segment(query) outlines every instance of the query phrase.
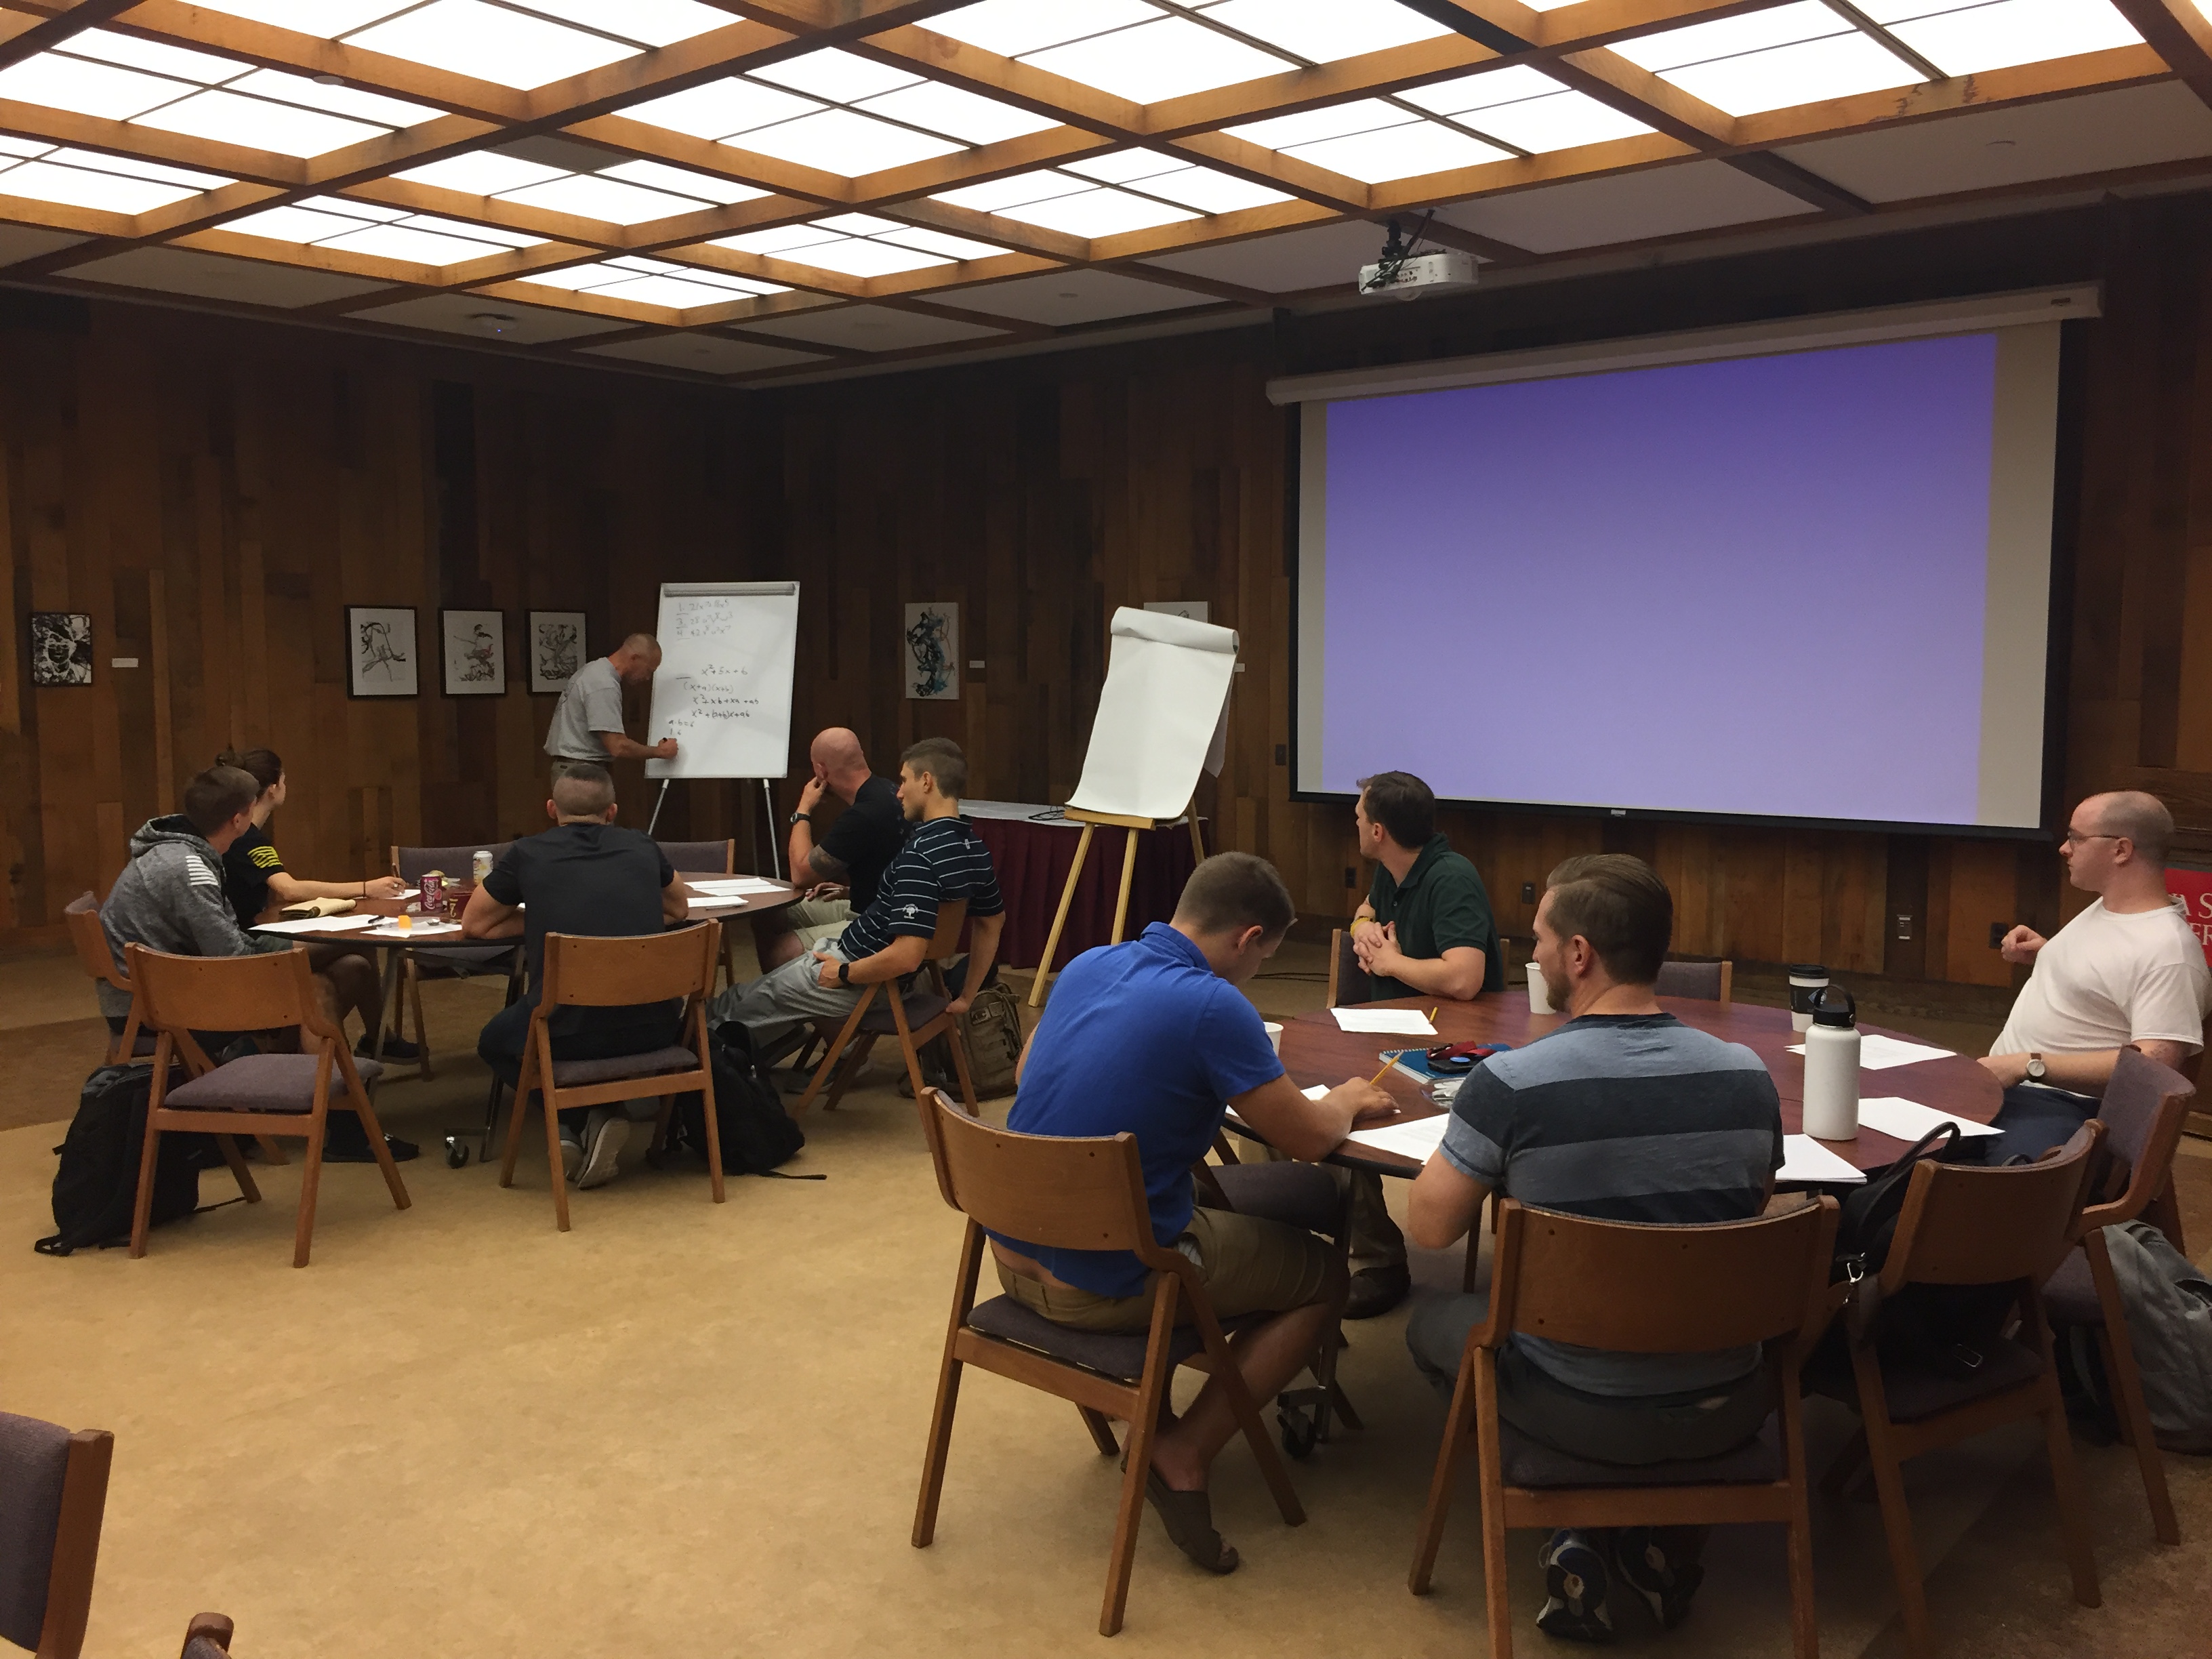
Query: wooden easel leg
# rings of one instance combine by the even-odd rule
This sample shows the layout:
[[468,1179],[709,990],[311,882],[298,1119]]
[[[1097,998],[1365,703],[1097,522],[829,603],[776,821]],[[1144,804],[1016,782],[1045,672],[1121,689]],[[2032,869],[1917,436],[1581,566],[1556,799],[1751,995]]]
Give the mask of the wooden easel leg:
[[1037,966],[1028,1004],[1032,1009],[1042,1006],[1055,954],[1086,859],[1095,826],[1086,822],[1082,828],[1075,855],[1042,960]]
[[1133,828],[1125,830],[1125,851],[1115,912],[1109,943],[1121,943],[1127,906],[1132,888],[1139,831]]
[[1194,800],[1186,817],[1195,862],[1202,863],[1206,856]]

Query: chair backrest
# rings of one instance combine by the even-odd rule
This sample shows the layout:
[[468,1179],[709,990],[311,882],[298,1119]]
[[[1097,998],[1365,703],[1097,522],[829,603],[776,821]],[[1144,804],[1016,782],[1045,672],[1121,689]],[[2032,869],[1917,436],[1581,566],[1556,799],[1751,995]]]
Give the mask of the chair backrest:
[[180,1659],[226,1659],[234,1632],[234,1621],[225,1615],[213,1613],[204,1613],[195,1615],[188,1626]]
[[677,872],[735,874],[735,843],[733,838],[717,841],[677,841],[655,837],[657,842]]
[[2075,1224],[2089,1194],[2094,1151],[2104,1133],[2103,1124],[2092,1120],[2060,1150],[2032,1164],[1986,1168],[1922,1161],[1915,1166],[1881,1280],[1886,1295],[1906,1284],[1996,1285],[2027,1279],[2039,1285],[2055,1270],[2073,1244]]
[[707,994],[719,961],[720,922],[709,920],[658,934],[605,938],[550,933],[544,936],[544,980],[539,1006],[628,1006]]
[[1359,967],[1351,933],[1342,928],[1332,931],[1326,1006],[1335,1007],[1364,1003],[1371,1000],[1373,989],[1369,977]]
[[495,863],[512,843],[511,840],[483,842],[474,846],[418,848],[394,846],[391,848],[392,872],[410,885],[417,884],[423,872],[434,869],[450,877],[472,880],[474,854],[479,850],[489,851]]
[[103,980],[126,994],[131,988],[127,976],[114,967],[112,951],[99,915],[99,906],[94,894],[89,890],[64,907],[64,917],[74,948],[86,973],[95,980]]
[[1662,963],[1654,988],[1656,995],[1729,1003],[1732,1000],[1732,961],[1692,962],[1669,960]]
[[40,1654],[76,1659],[85,1634],[112,1449],[112,1435],[104,1431],[70,1431],[37,1419],[0,1413],[0,1639]]
[[246,1031],[299,1027],[317,1038],[332,1035],[321,1016],[306,950],[296,945],[283,952],[226,957],[197,957],[159,952],[133,942],[125,946],[126,961],[144,1024],[157,1030],[184,1036],[195,1030]]
[[926,1089],[922,1122],[945,1202],[988,1230],[1048,1248],[1133,1251],[1148,1261],[1161,1255],[1152,1233],[1149,1210],[1135,1137],[1127,1132],[1110,1137],[1078,1138],[1028,1135],[994,1127],[966,1115],[939,1090]]
[[2121,1048],[2100,1103],[2097,1120],[2106,1127],[2105,1150],[2129,1169],[2126,1192],[2112,1205],[2100,1205],[2083,1215],[2084,1224],[2100,1225],[2134,1218],[2165,1188],[2195,1088],[2178,1072],[2148,1058],[2137,1048],[2129,1044]]
[[958,937],[966,919],[968,902],[963,899],[941,902],[938,909],[935,931],[925,953],[927,960],[937,960],[954,955],[958,948]]
[[1502,1201],[1492,1279],[1493,1328],[1501,1340],[1509,1330],[1589,1347],[1635,1353],[1698,1352],[1747,1346],[1796,1333],[1810,1338],[1825,1318],[1829,1268],[1839,1210],[1832,1197],[1741,1223],[1668,1225],[1604,1221],[1528,1208],[1510,1199]]

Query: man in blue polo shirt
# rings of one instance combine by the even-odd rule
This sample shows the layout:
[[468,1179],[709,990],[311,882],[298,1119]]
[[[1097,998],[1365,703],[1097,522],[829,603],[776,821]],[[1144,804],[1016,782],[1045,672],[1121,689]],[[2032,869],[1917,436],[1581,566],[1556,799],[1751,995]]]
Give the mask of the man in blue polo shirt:
[[[1277,949],[1295,913],[1291,897],[1273,866],[1250,854],[1225,853],[1204,861],[1188,881],[1171,923],[1151,925],[1137,940],[1084,952],[1063,972],[1022,1060],[1008,1127],[1024,1133],[1076,1137],[1136,1135],[1156,1239],[1194,1261],[1218,1316],[1270,1312],[1280,1316],[1247,1334],[1237,1349],[1243,1377],[1256,1400],[1268,1400],[1308,1364],[1333,1331],[1347,1286],[1334,1250],[1303,1228],[1194,1205],[1191,1166],[1205,1158],[1229,1108],[1278,1147],[1299,1158],[1322,1158],[1341,1141],[1361,1110],[1389,1110],[1391,1099],[1370,1082],[1355,1078],[1312,1102],[1289,1081],[1251,1002],[1238,989]],[[1055,1323],[1091,1330],[1140,1330],[1150,1322],[1147,1269],[1129,1252],[1054,1249],[994,1237],[992,1248],[1006,1294]],[[1238,1557],[1212,1528],[1206,1486],[1210,1464],[1237,1427],[1224,1392],[1210,1380],[1186,1413],[1154,1440],[1146,1490],[1174,1541],[1197,1563],[1219,1573],[1234,1570]]]

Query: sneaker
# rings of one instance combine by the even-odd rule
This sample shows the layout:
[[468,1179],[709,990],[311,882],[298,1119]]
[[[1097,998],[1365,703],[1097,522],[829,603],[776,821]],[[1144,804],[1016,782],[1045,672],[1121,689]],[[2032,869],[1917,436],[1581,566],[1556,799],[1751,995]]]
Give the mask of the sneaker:
[[1540,1554],[1540,1565],[1546,1573],[1547,1601],[1535,1621],[1539,1629],[1552,1637],[1595,1643],[1612,1643],[1616,1638],[1607,1601],[1607,1577],[1602,1553],[1580,1531],[1564,1529],[1555,1532]]
[[[415,1042],[393,1035],[387,1035],[385,1040],[381,1057],[384,1060],[404,1061],[419,1061],[422,1051]],[[365,1036],[357,1041],[354,1054],[360,1058],[371,1058],[374,1042],[372,1037]]]
[[1409,1267],[1403,1265],[1364,1268],[1352,1273],[1349,1296],[1342,1317],[1348,1320],[1371,1318],[1390,1310],[1402,1302],[1410,1291],[1411,1282]]
[[582,1143],[575,1134],[564,1127],[561,1136],[561,1152],[564,1180],[574,1185],[584,1163],[585,1155]]
[[1702,1582],[1702,1566],[1695,1563],[1672,1564],[1648,1527],[1623,1528],[1614,1540],[1614,1565],[1628,1588],[1644,1601],[1662,1629],[1672,1630],[1686,1616],[1692,1598]]
[[618,1154],[628,1139],[629,1121],[618,1110],[596,1107],[587,1118],[582,1142],[586,1149],[586,1158],[574,1182],[580,1190],[593,1188],[611,1182],[618,1173]]

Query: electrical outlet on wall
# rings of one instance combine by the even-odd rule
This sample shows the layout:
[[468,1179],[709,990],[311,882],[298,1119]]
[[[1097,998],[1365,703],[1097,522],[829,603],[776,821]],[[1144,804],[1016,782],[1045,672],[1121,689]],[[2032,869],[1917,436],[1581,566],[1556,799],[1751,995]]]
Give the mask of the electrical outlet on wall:
[[1994,921],[1990,924],[1989,939],[1989,947],[1994,950],[2001,948],[2004,937],[2009,930],[2008,925],[2002,921]]
[[1523,903],[1534,903],[1536,899],[1535,884],[1531,881],[1524,881],[1521,887],[1521,899]]
[[1354,889],[1357,884],[1357,872],[1355,866],[1346,866],[1344,872],[1344,884],[1346,889]]
[[1909,941],[1913,938],[1913,917],[1908,913],[1899,913],[1895,917],[1895,937],[1898,940]]

